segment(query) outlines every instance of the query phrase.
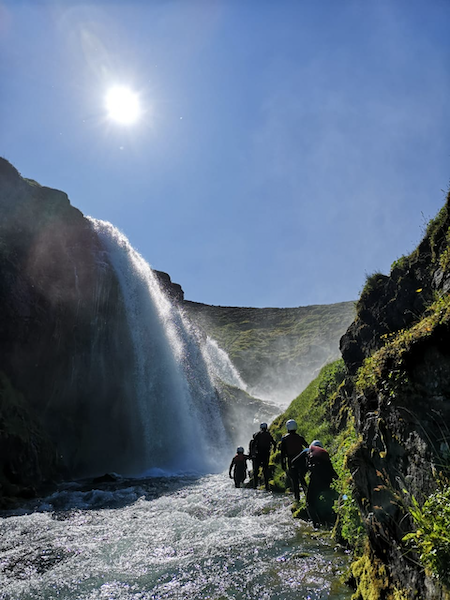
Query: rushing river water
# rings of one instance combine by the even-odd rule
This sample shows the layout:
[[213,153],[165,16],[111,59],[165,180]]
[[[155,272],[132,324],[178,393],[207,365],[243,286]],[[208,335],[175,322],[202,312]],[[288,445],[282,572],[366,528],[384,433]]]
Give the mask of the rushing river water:
[[73,484],[44,499],[22,514],[3,515],[0,525],[0,600],[58,599],[89,600],[224,599],[349,599],[352,593],[338,580],[349,560],[345,553],[335,547],[326,533],[314,530],[309,524],[292,518],[290,508],[293,497],[249,489],[236,489],[225,473],[199,477],[174,477],[124,481],[112,484],[99,484],[95,488]]

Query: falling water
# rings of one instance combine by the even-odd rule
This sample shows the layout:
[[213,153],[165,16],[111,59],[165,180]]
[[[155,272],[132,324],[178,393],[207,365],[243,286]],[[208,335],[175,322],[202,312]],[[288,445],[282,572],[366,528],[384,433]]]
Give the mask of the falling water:
[[217,379],[237,388],[247,391],[247,385],[243,380],[235,366],[232,363],[228,355],[224,350],[220,348],[215,340],[208,336],[207,335],[206,341],[202,346],[203,354],[213,379]]
[[151,268],[139,253],[132,248],[127,238],[109,223],[90,218],[92,225],[100,239],[108,260],[112,264],[120,284],[134,348],[134,371],[132,375],[135,393],[135,402],[130,403],[129,409],[140,430],[135,433],[141,437],[140,466],[142,471],[148,473],[157,469],[172,473],[191,471],[206,472],[217,471],[224,467],[224,450],[227,454],[227,442],[218,406],[217,393],[212,382],[210,370],[201,347],[201,336],[183,316],[180,310],[171,303],[162,290]]

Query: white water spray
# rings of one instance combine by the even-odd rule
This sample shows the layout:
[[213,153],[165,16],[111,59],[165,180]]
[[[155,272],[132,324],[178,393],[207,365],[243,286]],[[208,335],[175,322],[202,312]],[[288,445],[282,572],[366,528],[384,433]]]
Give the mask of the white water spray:
[[206,341],[202,348],[203,355],[213,378],[240,389],[247,391],[247,386],[241,377],[238,371],[231,361],[228,355],[224,350],[220,348],[215,340],[207,336]]
[[140,469],[149,472],[153,469],[162,469],[169,472],[192,471],[208,472],[223,468],[228,458],[228,445],[218,405],[217,393],[211,380],[210,373],[200,346],[200,337],[187,322],[180,311],[170,302],[161,289],[156,277],[148,264],[138,252],[132,248],[127,238],[109,223],[90,218],[92,224],[115,271],[121,287],[129,327],[134,347],[134,372],[130,375],[133,379],[136,400],[129,405],[130,418],[138,424],[136,434],[142,438],[141,445]]

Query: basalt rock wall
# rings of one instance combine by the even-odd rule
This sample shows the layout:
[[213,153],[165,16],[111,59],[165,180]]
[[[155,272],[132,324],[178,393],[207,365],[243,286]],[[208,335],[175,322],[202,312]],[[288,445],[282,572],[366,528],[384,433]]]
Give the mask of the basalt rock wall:
[[450,277],[450,210],[448,197],[446,204],[429,226],[426,234],[419,246],[410,256],[403,257],[393,265],[390,275],[376,274],[369,278],[357,306],[357,316],[341,340],[341,349],[348,373],[345,389],[351,403],[361,441],[349,456],[349,463],[362,516],[368,533],[371,557],[376,564],[383,565],[386,588],[380,598],[392,598],[394,591],[400,589],[406,598],[437,599],[447,597],[438,579],[431,577],[421,564],[419,555],[404,540],[404,535],[416,529],[409,510],[414,499],[420,504],[436,490],[448,464],[450,432],[450,339],[449,301]]

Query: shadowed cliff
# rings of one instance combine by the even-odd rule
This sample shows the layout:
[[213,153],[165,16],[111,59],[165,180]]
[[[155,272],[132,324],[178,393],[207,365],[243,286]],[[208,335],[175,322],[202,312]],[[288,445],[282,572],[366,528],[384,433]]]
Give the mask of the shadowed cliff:
[[[125,460],[133,451],[133,438],[123,419],[123,399],[128,394],[126,377],[132,352],[117,281],[87,221],[79,211],[71,206],[66,194],[22,178],[14,167],[4,160],[0,160],[0,208],[2,215],[0,230],[0,363],[2,404],[0,413],[2,454],[0,467],[4,485],[31,486],[55,475],[57,469],[73,473],[97,472],[109,460],[105,450],[112,444],[118,444]],[[101,427],[107,416],[108,427]],[[105,378],[106,372],[115,374]],[[13,425],[22,422],[22,428]]]

